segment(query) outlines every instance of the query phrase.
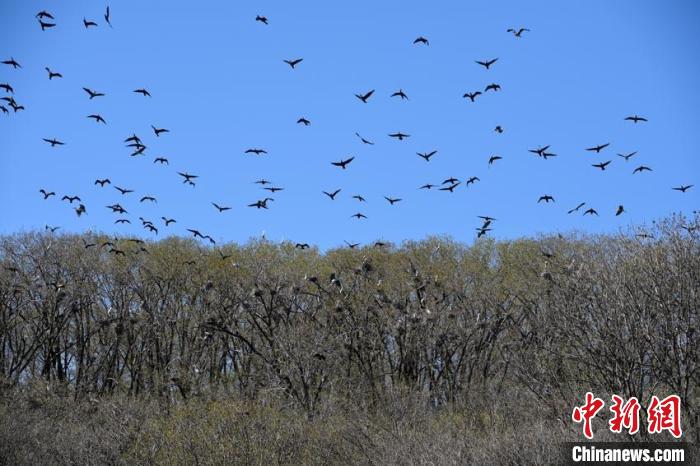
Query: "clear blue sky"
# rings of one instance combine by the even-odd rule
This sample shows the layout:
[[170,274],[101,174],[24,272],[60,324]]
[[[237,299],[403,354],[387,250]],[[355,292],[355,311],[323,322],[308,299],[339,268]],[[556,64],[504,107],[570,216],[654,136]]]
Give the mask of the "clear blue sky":
[[[308,242],[326,248],[350,241],[366,243],[380,238],[396,242],[444,233],[466,243],[474,240],[479,214],[495,216],[493,237],[511,238],[555,231],[610,232],[679,211],[687,213],[699,208],[700,190],[700,28],[699,1],[531,1],[373,2],[204,1],[190,2],[124,0],[111,3],[112,30],[102,20],[107,2],[83,1],[4,1],[0,3],[0,61],[15,57],[23,69],[0,65],[0,82],[13,85],[16,100],[26,111],[0,116],[0,234],[60,225],[65,232],[96,231],[158,238],[196,228],[220,241],[245,241],[264,232],[269,239]],[[416,189],[425,183],[439,184],[451,175],[463,180],[477,175],[482,182],[449,193]],[[245,207],[268,193],[252,182],[261,177],[285,188],[266,211]],[[123,140],[134,132],[149,146],[143,157],[132,157]],[[34,15],[44,8],[54,15],[58,27],[42,33]],[[502,85],[502,92],[482,94],[473,104],[461,96],[493,82]],[[59,200],[65,194],[81,196],[88,214],[78,219],[70,205]],[[132,225],[114,225],[117,216],[104,206],[117,202],[127,208]],[[136,192],[122,197],[113,187],[98,188],[93,181],[105,177]],[[560,156],[545,161],[527,151],[546,143]],[[599,218],[565,213],[582,201],[599,212]],[[153,221],[161,231],[157,237],[140,228],[139,215]],[[183,185],[176,171],[200,175],[196,188]],[[344,171],[329,164],[352,155],[356,158]],[[532,29],[518,40],[505,29],[523,26]],[[242,153],[250,147],[264,148],[269,154],[258,158]],[[473,61],[497,57],[499,61],[488,71]],[[634,124],[623,119],[633,113],[649,118],[649,123]],[[607,142],[611,145],[598,156],[583,149]],[[388,97],[400,87],[409,95],[408,102]],[[428,164],[415,153],[434,150],[439,152]],[[353,94],[377,89],[366,105]],[[67,144],[53,149],[41,139],[56,137]],[[301,57],[305,60],[293,71],[282,60]],[[613,160],[605,173],[591,167],[591,163]],[[670,188],[681,184],[698,185],[683,195]],[[107,94],[90,101],[82,86]],[[386,135],[400,130],[412,136],[401,142]],[[85,117],[95,112],[106,118],[106,127]],[[429,47],[411,44],[419,34],[430,39]],[[54,191],[59,195],[44,202],[38,189]],[[157,139],[150,124],[172,130]],[[159,217],[175,217],[178,223],[165,229]],[[334,202],[320,192],[343,188]],[[542,194],[554,195],[555,204],[536,203]],[[138,203],[142,195],[155,195],[158,204]],[[65,76],[49,82],[45,66]],[[152,99],[131,92],[141,86],[151,91]],[[169,158],[169,167],[153,164],[156,155]],[[628,163],[615,153],[639,151]],[[211,201],[234,208],[219,215]],[[96,21],[100,26],[85,30],[82,17]],[[504,158],[489,168],[486,161],[496,153]],[[302,115],[313,122],[308,128],[295,123]],[[363,145],[354,132],[374,141],[375,146]],[[654,171],[632,175],[640,163]],[[268,16],[269,26],[254,21],[257,14]],[[405,199],[391,207],[382,196]],[[365,221],[349,218],[358,211],[370,217]],[[616,205],[623,204],[627,212],[616,218]],[[351,195],[360,193],[368,202],[360,204]],[[505,129],[502,135],[492,131],[497,124]]]

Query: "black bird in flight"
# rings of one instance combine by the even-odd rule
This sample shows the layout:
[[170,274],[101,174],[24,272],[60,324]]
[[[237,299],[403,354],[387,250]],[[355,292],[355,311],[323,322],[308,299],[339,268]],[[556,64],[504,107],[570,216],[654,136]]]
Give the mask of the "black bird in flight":
[[132,92],[141,94],[145,97],[151,97],[151,95],[148,90],[147,90],[144,88],[140,88],[135,90]]
[[92,115],[88,115],[87,118],[94,119],[96,122],[106,124],[106,122],[101,115],[97,114],[90,114]]
[[375,91],[376,90],[372,89],[364,94],[355,94],[356,97],[364,103],[367,103],[368,99],[372,96]]
[[478,64],[485,67],[488,70],[498,59],[499,58],[495,58],[487,61],[474,61]]
[[457,182],[449,186],[438,189],[441,191],[445,191],[454,192],[454,190],[457,186],[461,184],[461,182]]
[[61,78],[63,77],[61,73],[56,72],[52,72],[49,67],[45,67],[45,69],[48,73],[49,79],[51,80],[54,78]]
[[428,39],[422,36],[418,36],[413,42],[413,44],[420,44],[429,45],[429,43]]
[[103,179],[99,179],[95,180],[94,185],[98,185],[98,184],[102,187],[104,187],[105,184],[111,184],[111,181],[107,178]]
[[501,90],[501,86],[499,84],[493,83],[488,85],[487,85],[484,92],[488,92],[490,90],[496,91],[500,91]]
[[35,15],[36,18],[41,19],[55,19],[50,13],[45,10],[43,10],[41,11]]
[[695,185],[681,185],[681,186],[671,188],[674,190],[680,191],[680,192],[684,193],[688,190],[694,186]]
[[498,219],[488,216],[477,216],[477,218],[479,218],[490,224],[492,222],[497,220]]
[[272,198],[264,198],[266,199],[259,200],[254,203],[248,205],[248,207],[255,207],[259,209],[264,208],[264,209],[268,209],[267,204],[268,201],[274,201],[274,199]]
[[303,117],[302,117],[298,119],[296,123],[299,124],[303,124],[304,126],[308,126],[312,123],[309,120]]
[[351,217],[354,217],[358,219],[363,219],[361,218],[367,219],[367,217],[363,214],[358,212],[358,213],[352,215]]
[[406,138],[410,137],[410,135],[399,132],[391,134],[387,135],[394,138],[396,138],[401,141]]
[[51,145],[51,147],[54,147],[58,145],[65,145],[65,143],[58,140],[54,138],[53,139],[49,139],[43,138],[43,140]]
[[113,213],[117,213],[122,214],[128,213],[121,205],[117,203],[110,206],[106,206],[106,207],[111,209]]
[[627,161],[632,157],[637,154],[637,151],[635,151],[628,154],[617,154],[618,156],[624,158],[626,162]]
[[579,205],[572,209],[567,212],[569,214],[570,214],[577,211],[586,204],[583,202],[579,204]]
[[489,158],[488,163],[489,166],[493,164],[496,161],[502,159],[502,157],[497,155],[494,155]]
[[476,92],[467,93],[463,94],[463,98],[469,98],[471,102],[475,102],[475,98],[482,94],[480,91],[476,91]]
[[338,189],[331,193],[324,191],[322,192],[326,195],[332,200],[335,200],[336,195],[342,190],[340,189]]
[[652,171],[652,169],[650,167],[642,165],[638,166],[633,172],[633,174],[635,174],[639,172],[648,171]]
[[395,92],[392,94],[391,93],[391,97],[400,97],[402,101],[403,100],[409,100],[407,96],[403,91],[402,89],[399,89],[399,91]]
[[135,191],[128,189],[123,188],[116,186],[114,186],[116,190],[117,190],[123,195],[130,193],[132,193]]
[[183,177],[183,183],[193,183],[193,181],[191,180],[198,178],[198,175],[193,175],[186,173],[181,172],[177,172],[178,174],[179,175]]
[[98,92],[97,92],[85,87],[83,87],[83,90],[89,94],[89,96],[90,100],[91,100],[96,97],[104,96],[106,94]]
[[56,23],[48,22],[47,22],[40,19],[38,21],[40,25],[42,31],[52,28],[56,26]]
[[72,196],[64,195],[61,200],[65,200],[70,201],[68,202],[72,204],[74,201],[78,202],[82,202],[82,201],[79,196]]
[[429,183],[428,183],[418,188],[421,189],[433,189],[431,188],[435,187],[437,186]]
[[374,143],[362,137],[359,133],[355,132],[355,134],[364,144],[373,145],[374,145]]
[[163,128],[156,128],[155,126],[151,125],[152,128],[156,136],[158,137],[163,133],[167,133],[171,132],[167,129]]
[[231,209],[231,207],[227,207],[221,206],[213,202],[212,203],[212,204],[220,213]]
[[198,230],[194,229],[185,229],[188,231],[192,233],[195,238],[199,237],[200,238],[204,238],[204,236]]
[[623,205],[619,205],[618,207],[615,215],[618,216],[625,212],[624,206]]
[[55,233],[59,228],[60,230],[60,226],[52,227],[48,225],[45,225],[45,229],[51,232],[51,233]]
[[385,196],[383,197],[391,204],[389,205],[393,205],[398,202],[402,200],[401,198],[393,198]]
[[311,246],[307,243],[295,243],[295,248],[298,249],[304,250],[305,249],[309,249],[310,247]]
[[113,223],[118,224],[131,224],[130,220],[126,219],[118,219]]
[[164,217],[161,217],[164,222],[166,227],[169,226],[170,223],[176,223],[176,220],[171,218],[167,218],[163,216]]
[[44,189],[40,189],[39,191],[43,196],[44,200],[48,199],[50,196],[55,195],[55,192],[51,191],[52,192],[48,192]]
[[606,168],[608,164],[609,165],[612,162],[610,161],[605,161],[607,162],[603,162],[596,164],[592,164],[593,167],[601,169],[603,172]]
[[261,179],[254,182],[255,184],[259,184],[263,185],[263,186],[267,184],[271,184],[272,183],[268,180],[265,179]]
[[547,145],[536,149],[532,149],[528,150],[530,152],[542,157],[543,155],[550,146],[551,145]]
[[4,90],[8,93],[14,93],[14,90],[11,85],[10,85],[6,83],[0,83],[0,88]]
[[81,203],[76,209],[75,207],[75,211],[78,217],[82,216],[81,215],[86,213],[86,209],[85,205]]
[[132,142],[137,144],[141,144],[141,140],[140,139],[137,135],[133,134],[129,137],[124,140],[125,144],[127,142]]
[[589,151],[599,153],[605,148],[609,146],[610,143],[605,143],[607,144],[604,144],[592,147],[586,149],[586,151]]
[[589,208],[589,209],[585,211],[583,215],[594,215],[598,216],[599,215],[595,209],[591,208]]
[[530,32],[530,30],[526,28],[522,28],[522,27],[518,29],[512,28],[507,29],[507,32],[509,32],[513,34],[516,38],[521,38],[522,33],[525,32]]
[[624,119],[627,121],[631,121],[636,124],[636,123],[641,122],[645,122],[649,121],[645,118],[635,115],[633,116],[629,116]]
[[146,201],[155,202],[157,203],[157,199],[155,197],[151,196],[143,196],[140,200],[139,202],[141,203]]
[[83,19],[83,21],[84,25],[87,30],[89,27],[96,27],[99,25],[95,22],[90,20],[86,20],[85,16]]
[[437,150],[434,150],[429,153],[423,153],[417,152],[417,155],[429,162],[432,156],[433,157],[437,152]]
[[459,181],[457,178],[451,177],[442,182],[443,186],[445,184],[453,184]]
[[268,18],[264,16],[257,15],[255,19],[255,21],[261,22],[262,23],[266,25],[268,25]]
[[365,198],[363,196],[359,195],[353,195],[352,198],[354,199],[356,199],[360,202],[366,202]]
[[169,162],[167,158],[162,157],[159,157],[155,158],[153,163],[168,164],[169,166]]
[[476,182],[481,180],[477,177],[475,175],[474,177],[470,177],[466,182],[466,186],[467,186]]
[[500,134],[501,134],[505,131],[504,130],[500,125],[495,127],[494,131]]
[[5,64],[11,66],[15,69],[19,68],[23,68],[22,67],[12,56],[9,60],[2,61],[2,64]]
[[248,149],[244,152],[247,154],[252,154],[256,155],[267,154],[267,151],[262,149],[254,148],[250,148],[252,149]]
[[345,170],[347,165],[353,161],[355,157],[354,156],[347,159],[339,161],[340,162],[331,162],[332,165],[342,168],[344,170]]
[[299,59],[289,60],[282,60],[286,63],[293,69],[295,69],[295,66],[299,64],[299,63],[303,61],[303,58],[297,58]]
[[104,18],[107,24],[112,28],[111,19],[110,7],[108,6],[107,5],[106,10],[104,16]]
[[538,203],[542,202],[543,200],[545,203],[554,202],[555,202],[554,198],[550,195],[543,195],[538,199]]
[[350,249],[354,249],[359,246],[360,243],[351,243],[347,241],[343,240]]
[[278,187],[266,187],[262,189],[264,189],[267,190],[272,193],[274,194],[276,192],[284,190],[284,188]]

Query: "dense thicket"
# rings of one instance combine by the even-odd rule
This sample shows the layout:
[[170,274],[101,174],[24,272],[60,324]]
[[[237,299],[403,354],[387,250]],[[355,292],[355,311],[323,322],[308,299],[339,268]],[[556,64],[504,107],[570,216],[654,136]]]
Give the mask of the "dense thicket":
[[680,394],[686,438],[700,437],[700,372],[698,366],[698,311],[700,292],[700,219],[670,217],[644,230],[647,235],[555,236],[499,242],[480,240],[468,247],[440,237],[394,246],[331,250],[326,253],[262,241],[208,248],[180,237],[145,243],[91,234],[73,235],[26,233],[0,238],[0,375],[4,400],[16,399],[17,394],[39,384],[80,406],[111,399],[174,408],[231,399],[250,410],[273,403],[303,414],[306,422],[338,412],[378,413],[400,422],[392,408],[408,401],[426,412],[454,412],[455,408],[494,414],[499,406],[516,406],[568,429],[572,406],[589,390],[604,398],[611,393],[638,397],[645,409],[650,395]]

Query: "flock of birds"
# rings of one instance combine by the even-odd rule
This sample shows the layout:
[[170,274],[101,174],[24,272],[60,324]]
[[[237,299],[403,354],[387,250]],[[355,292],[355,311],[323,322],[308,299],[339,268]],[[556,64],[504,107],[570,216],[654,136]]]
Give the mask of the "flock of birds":
[[[16,99],[14,87],[8,83],[0,83],[0,89],[6,94],[1,98],[0,111],[7,115],[26,110]],[[249,204],[248,208],[269,209],[275,199],[271,197],[285,189],[264,178],[253,181],[270,194]],[[480,181],[476,175],[463,180],[452,176],[438,185],[427,183],[418,188],[422,190],[436,190],[452,193],[461,185],[468,186]],[[131,157],[145,156],[148,147],[138,135],[134,133],[124,139],[125,146],[129,148]],[[174,217],[162,216],[158,226],[152,221],[139,216],[142,227],[153,234],[158,234],[161,228],[166,228],[178,221]],[[78,218],[87,213],[87,207],[79,195],[63,194],[60,200],[75,206],[74,210]],[[115,224],[131,224],[128,210],[118,202],[105,206],[117,216]],[[501,91],[499,83],[491,83],[481,90],[465,92],[462,97],[472,102],[488,93]],[[41,11],[35,15],[40,28],[44,31],[54,28],[56,24],[54,16],[49,11]],[[122,196],[133,194],[134,190],[113,184],[109,178],[94,179],[94,186],[101,188],[111,186]],[[479,216],[481,225],[475,229],[478,238],[491,231],[496,219],[487,215]],[[533,154],[546,160],[558,155],[550,150],[550,144],[528,150]],[[182,183],[194,187],[199,180],[199,176],[185,171],[176,171]],[[568,211],[568,215],[583,210],[583,215],[600,215],[596,209],[582,202]],[[354,95],[361,104],[368,104],[375,94],[375,88]],[[351,156],[345,159],[330,162],[332,166],[346,171],[356,158]],[[474,61],[487,72],[498,63],[499,57]],[[185,228],[193,237],[215,243],[212,237],[195,228]],[[86,96],[90,101],[104,97],[105,93],[87,87],[83,87]],[[607,154],[608,142],[584,149],[597,155]],[[506,30],[518,40],[531,31],[526,28],[510,28]],[[42,138],[52,149],[63,146],[67,143],[55,137]],[[263,148],[254,147],[244,150],[245,154],[252,156],[265,156],[268,152]],[[304,58],[299,57],[282,60],[293,70],[302,65]],[[648,122],[647,118],[637,115],[630,115],[623,119],[633,124],[643,124]],[[170,133],[169,129],[151,125],[151,131],[157,139]],[[97,124],[108,125],[106,120],[100,113],[92,113],[86,116]],[[319,192],[331,201],[336,200],[342,188]],[[0,63],[17,70],[23,66],[11,56]],[[543,193],[536,202],[548,204],[556,202],[554,195]],[[216,202],[210,202],[217,213],[225,213],[233,208]],[[430,152],[417,152],[418,156],[428,163],[437,153],[437,149]],[[610,159],[591,164],[594,168],[604,171],[614,160]],[[430,46],[427,37],[419,36],[413,41],[412,46]],[[399,131],[386,136],[401,141],[408,139],[411,135]],[[651,167],[642,164],[632,170],[632,175],[653,171]],[[58,194],[48,189],[42,187],[39,192],[45,201]],[[63,77],[61,73],[45,67],[49,80],[59,79]],[[108,6],[103,14],[104,26],[112,27],[110,10]],[[386,195],[384,199],[391,207],[400,202],[403,198]],[[83,18],[83,27],[88,29],[100,26],[99,22]],[[149,89],[137,88],[132,92],[146,98],[152,97]],[[410,100],[402,88],[389,96],[403,100]],[[157,197],[150,195],[142,195],[138,203],[157,202]],[[684,193],[694,186],[689,184],[671,187],[676,191]],[[486,163],[491,166],[504,158],[498,155],[491,155]],[[168,158],[160,156],[154,158],[153,164],[168,165]],[[110,251],[116,254],[124,254],[111,242],[107,240],[103,246],[111,246]],[[268,17],[258,15],[254,20],[266,26],[270,23]],[[375,145],[372,141],[355,132],[362,144]],[[364,221],[368,217],[359,211],[349,217]],[[638,153],[616,154],[626,162]],[[362,195],[356,194],[351,197],[361,204],[367,201]],[[307,126],[312,123],[304,117],[298,119],[297,123]],[[620,204],[615,212],[616,217],[625,212],[624,205]],[[309,247],[309,243],[296,243],[296,248],[305,249]],[[494,131],[499,134],[504,132],[503,126],[495,126]],[[348,247],[355,248],[360,244],[345,241]],[[47,229],[53,232],[59,228],[46,225]],[[375,246],[384,246],[383,242],[377,242]],[[95,245],[86,243],[86,248]]]

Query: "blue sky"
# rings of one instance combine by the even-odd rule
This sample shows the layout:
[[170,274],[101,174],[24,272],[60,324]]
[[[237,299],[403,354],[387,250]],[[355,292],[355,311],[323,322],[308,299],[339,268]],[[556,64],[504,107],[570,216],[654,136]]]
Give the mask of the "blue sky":
[[[689,213],[699,208],[700,79],[700,3],[692,1],[536,1],[370,2],[201,1],[181,2],[123,0],[110,4],[113,30],[102,19],[107,2],[84,1],[17,1],[0,3],[0,61],[14,57],[24,68],[0,67],[0,82],[12,85],[23,112],[0,116],[0,234],[60,225],[65,233],[92,230],[157,239],[195,227],[219,241],[245,241],[264,232],[269,239],[308,242],[325,248],[355,241],[420,239],[430,235],[449,235],[464,243],[474,241],[479,214],[497,217],[491,235],[501,239],[558,231],[611,232],[677,212]],[[462,179],[477,175],[482,181],[451,193],[416,189],[426,183],[438,184],[451,176]],[[265,211],[246,207],[269,194],[252,182],[263,177],[284,188]],[[131,157],[122,140],[136,132],[148,147],[143,157]],[[45,8],[56,17],[56,27],[43,33],[33,15]],[[70,205],[59,200],[64,194],[81,196],[88,214],[78,219]],[[117,202],[126,208],[133,225],[114,225],[117,216],[104,206]],[[471,103],[461,95],[492,83],[500,84],[503,91],[485,93]],[[104,177],[136,192],[122,197],[113,187],[98,188],[93,181]],[[527,151],[547,143],[560,156],[545,161]],[[599,218],[566,213],[580,201],[599,211]],[[183,185],[176,171],[200,175],[196,188]],[[158,237],[142,229],[138,216],[154,221],[160,230]],[[518,40],[505,29],[523,26],[532,29]],[[329,164],[349,156],[356,158],[344,171]],[[610,146],[598,156],[583,149],[609,142]],[[243,154],[250,147],[264,148],[269,155],[258,157]],[[53,149],[41,139],[56,137],[67,144]],[[473,61],[499,57],[489,71]],[[634,113],[650,120],[636,125],[623,119]],[[353,95],[377,89],[366,105]],[[605,173],[591,167],[591,163],[613,160]],[[107,94],[89,101],[83,86]],[[689,184],[699,185],[682,195],[670,187]],[[415,153],[439,150],[428,164]],[[408,102],[388,97],[400,88],[409,96]],[[429,47],[411,44],[420,34],[430,39]],[[104,116],[107,126],[85,118],[94,112]],[[59,195],[44,202],[38,189],[54,191]],[[156,139],[149,125],[172,130]],[[412,136],[399,142],[386,135],[400,131]],[[543,193],[555,196],[554,204],[536,203]],[[155,195],[158,204],[138,203],[142,195]],[[45,66],[65,76],[49,82]],[[632,175],[633,169],[643,163],[654,171]],[[334,202],[321,192],[343,188]],[[177,218],[177,223],[165,229],[160,216]],[[282,60],[303,57],[294,71]],[[142,86],[152,93],[151,99],[131,92]],[[169,158],[169,167],[152,163],[157,155]],[[85,30],[82,17],[96,21],[100,26]],[[615,154],[639,151],[628,163]],[[233,207],[220,215],[210,202]],[[494,153],[504,157],[489,168],[486,162]],[[391,207],[382,196],[405,199]],[[299,116],[312,121],[308,128],[295,123]],[[376,143],[372,146],[362,144],[355,132]],[[269,26],[255,21],[256,15],[268,16]],[[627,213],[615,217],[617,205],[624,204]],[[366,221],[350,218],[356,211],[367,215]],[[366,204],[350,198],[361,193]],[[504,134],[492,131],[499,124]]]

